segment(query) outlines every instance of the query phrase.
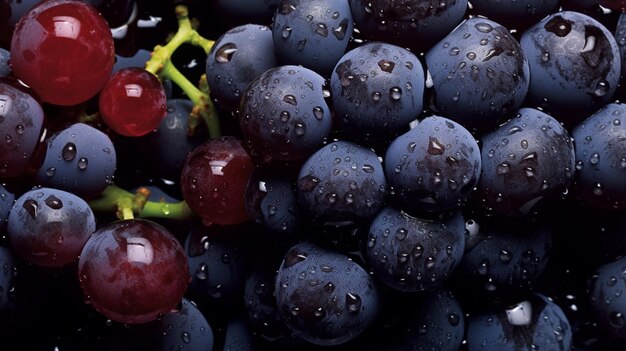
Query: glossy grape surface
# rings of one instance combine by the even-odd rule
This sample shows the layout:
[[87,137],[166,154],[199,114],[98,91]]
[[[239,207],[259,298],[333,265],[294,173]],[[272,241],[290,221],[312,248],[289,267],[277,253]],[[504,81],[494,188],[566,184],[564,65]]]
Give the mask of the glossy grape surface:
[[16,76],[36,91],[44,101],[59,105],[73,105],[83,102],[97,94],[108,79],[114,63],[114,51],[112,35],[106,22],[93,7],[82,2],[69,0],[54,0],[39,3],[21,18],[15,29],[11,44],[12,68]]

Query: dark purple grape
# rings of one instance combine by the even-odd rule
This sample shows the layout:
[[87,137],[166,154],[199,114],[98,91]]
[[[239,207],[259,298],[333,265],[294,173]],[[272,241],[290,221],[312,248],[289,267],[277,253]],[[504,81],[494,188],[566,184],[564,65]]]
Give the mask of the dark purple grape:
[[613,35],[598,21],[584,14],[572,11],[564,11],[550,15],[523,33],[520,43],[529,60],[531,76],[527,102],[530,106],[540,107],[553,114],[561,121],[569,125],[575,124],[596,111],[612,99],[619,81],[621,66],[619,49]]
[[472,351],[489,349],[506,351],[529,350],[542,350],[569,351],[572,343],[572,331],[569,321],[559,306],[543,295],[536,294],[527,299],[505,309],[503,308],[493,311],[488,311],[470,316],[467,322],[467,339],[468,351]]
[[604,264],[597,269],[590,286],[590,308],[595,318],[604,330],[608,332],[614,337],[622,341],[626,340],[626,296],[622,294],[626,288],[626,284],[624,280],[626,269],[626,258],[621,258]]
[[180,308],[176,311],[168,314],[157,320],[142,324],[130,325],[115,325],[111,337],[111,350],[128,351],[140,350],[163,351],[175,350],[184,351],[212,351],[214,344],[214,335],[211,327],[199,309],[190,301],[183,298]]
[[407,130],[410,122],[416,119],[422,111],[425,79],[422,65],[416,56],[409,51],[397,46],[380,42],[373,42],[358,47],[345,54],[339,61],[333,71],[330,80],[330,86],[339,129],[351,138],[364,143],[375,141],[388,140]]
[[0,232],[4,233],[3,232],[6,227],[6,222],[8,218],[11,207],[12,208],[15,198],[15,194],[6,189],[1,183],[0,185]]
[[464,0],[413,0],[398,2],[394,0],[350,0],[350,4],[356,26],[366,39],[380,40],[404,47],[409,47],[417,51],[425,51],[437,41],[441,39],[461,22],[467,8],[468,1]]
[[487,221],[479,224],[473,220],[468,220],[466,224],[467,233],[466,242],[466,250],[453,278],[453,282],[463,296],[474,303],[479,302],[489,305],[499,305],[512,303],[537,288],[537,282],[546,267],[552,252],[552,230],[546,226],[517,221],[509,221],[501,223]]
[[465,332],[465,316],[459,303],[451,292],[443,289],[437,289],[414,297],[412,303],[400,311],[405,319],[400,326],[405,327],[393,341],[393,346],[390,350],[399,351],[429,350],[450,351],[458,351],[462,343]]
[[543,18],[553,12],[556,8],[559,2],[558,0],[536,0],[514,1],[482,0],[475,0],[470,3],[472,3],[474,12],[499,23],[505,24],[507,28],[511,29],[522,30],[538,22]]
[[214,225],[209,227],[199,226],[192,229],[185,240],[185,249],[189,266],[189,272],[191,280],[186,293],[188,297],[202,306],[206,306],[215,311],[228,311],[242,302],[242,295],[250,264],[247,250],[242,240],[253,231],[247,226],[220,226]]
[[253,24],[247,24],[230,29],[216,40],[206,59],[206,75],[212,98],[216,100],[219,105],[233,112],[238,110],[241,98],[249,84],[259,77],[262,73],[271,68],[278,66],[278,62],[274,52],[274,45],[270,28],[266,26]]
[[576,160],[576,167],[575,186],[576,192],[581,198],[592,206],[604,209],[617,210],[626,209],[626,152],[626,105],[622,103],[613,103],[607,105],[574,127],[572,134],[575,140]]
[[618,22],[616,26],[615,33],[614,37],[619,48],[621,55],[621,73],[622,77],[626,76],[626,12],[622,12],[622,13],[619,17]]
[[282,0],[275,15],[272,29],[273,39],[277,55],[282,64],[302,65],[326,77],[346,51],[353,29],[353,20],[348,0],[319,0],[315,1],[297,0]]
[[382,207],[384,203],[386,192],[386,184],[385,175],[379,158],[372,150],[353,143],[342,141],[336,141],[323,147],[309,157],[300,170],[297,189],[299,202],[305,212],[310,215],[312,220],[318,223],[326,224],[364,221],[373,218]]
[[246,145],[252,152],[270,160],[299,160],[307,157],[320,147],[325,139],[330,134],[332,125],[331,112],[325,100],[323,91],[324,79],[320,75],[309,69],[302,67],[289,65],[274,68],[265,72],[249,85],[241,101],[239,121]]
[[372,278],[363,268],[346,256],[330,251],[309,243],[302,243],[291,248],[287,253],[277,273],[275,291],[278,310],[288,326],[294,331],[296,336],[316,345],[327,346],[343,344],[359,335],[374,321],[378,311],[378,294]]
[[41,106],[33,97],[26,93],[21,91],[6,83],[0,81],[0,179],[14,178],[22,174],[28,165],[29,161],[34,153],[39,141],[44,120],[44,113]]
[[385,173],[393,193],[408,209],[426,211],[437,211],[455,208],[463,203],[479,180],[481,164],[480,150],[476,141],[470,132],[461,125],[447,118],[438,116],[431,116],[425,118],[409,131],[395,139],[387,149],[385,157]]
[[530,74],[528,61],[518,42],[504,26],[485,18],[473,17],[463,22],[426,53],[426,65],[432,79],[434,107],[439,114],[454,120],[471,129],[487,130],[494,127],[521,106],[527,93],[530,79]]
[[79,197],[73,194],[60,190],[48,188],[37,188],[23,194],[15,201],[8,218],[7,234],[12,246],[21,257],[30,262],[42,266],[59,267],[76,262],[85,244],[91,235],[96,229],[95,217],[89,205]]
[[109,137],[101,131],[83,123],[77,123],[51,136],[47,142],[47,149],[44,161],[37,173],[36,178],[41,185],[71,192],[86,199],[91,199],[96,197],[112,182],[112,178],[116,169],[116,154],[114,146]]
[[364,255],[370,269],[376,279],[393,288],[402,291],[412,292],[429,290],[441,285],[452,273],[460,262],[464,252],[465,244],[464,232],[465,228],[463,216],[459,211],[449,215],[442,215],[438,218],[428,219],[413,217],[397,209],[387,207],[380,212],[372,222],[367,242],[367,248]]
[[175,237],[164,228],[151,221],[139,219],[115,221],[102,227],[93,234],[84,247],[78,263],[78,275],[85,300],[106,317],[124,323],[145,323],[156,319],[172,311],[180,303],[189,281],[188,262],[182,247]]
[[558,196],[567,189],[574,175],[574,147],[569,133],[557,120],[541,111],[530,108],[521,108],[516,116],[482,137],[482,173],[476,193],[488,210],[508,216],[519,216],[527,214],[544,198]]
[[300,209],[297,200],[297,194],[294,185],[294,181],[289,177],[284,174],[274,173],[272,169],[268,168],[257,168],[251,178],[246,191],[246,208],[251,219],[255,221],[266,234],[270,238],[276,242],[288,247],[296,243],[301,238],[299,221],[301,218]]

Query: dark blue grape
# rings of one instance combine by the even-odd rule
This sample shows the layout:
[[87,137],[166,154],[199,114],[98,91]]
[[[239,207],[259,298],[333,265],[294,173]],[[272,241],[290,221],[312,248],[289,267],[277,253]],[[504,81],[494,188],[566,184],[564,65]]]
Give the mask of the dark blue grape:
[[521,222],[492,223],[488,222],[479,224],[471,220],[466,223],[467,233],[467,241],[466,250],[453,278],[456,285],[463,295],[473,302],[479,301],[490,305],[512,303],[534,289],[538,279],[544,271],[552,251],[552,241],[551,230],[545,226],[537,225]]
[[44,111],[38,102],[30,95],[6,83],[0,82],[0,179],[13,178],[23,174],[38,144],[41,133],[44,120]]
[[467,8],[468,0],[412,0],[399,2],[392,0],[349,0],[356,26],[366,39],[381,40],[404,47],[408,47],[420,51],[425,51],[437,41],[441,39],[461,22]]
[[388,147],[385,157],[385,173],[394,195],[402,201],[409,209],[432,211],[452,209],[460,205],[468,196],[478,181],[480,175],[481,163],[480,150],[476,141],[469,131],[459,124],[447,118],[436,116],[431,116],[424,119],[408,132],[396,138]]
[[618,22],[616,26],[615,33],[615,38],[621,54],[621,73],[622,77],[626,76],[626,12],[622,12],[622,13],[619,17]]
[[514,1],[482,0],[472,0],[473,9],[476,13],[486,17],[499,23],[506,24],[507,28],[512,29],[521,30],[530,26],[536,23],[546,16],[553,12],[557,6],[559,2],[558,0],[536,0]]
[[282,0],[274,18],[272,33],[277,56],[283,64],[301,65],[317,72],[323,76],[327,76],[345,52],[353,31],[353,20],[348,0],[320,0],[316,1],[296,0]]
[[297,66],[282,66],[266,71],[249,85],[241,101],[240,112],[240,124],[246,145],[253,153],[257,153],[269,160],[298,160],[307,157],[320,147],[322,143],[331,131],[332,121],[331,112],[324,98],[323,86],[325,81],[320,75],[309,69]]
[[167,114],[156,130],[140,137],[129,137],[127,141],[131,144],[129,155],[132,159],[128,161],[142,164],[151,176],[176,181],[180,180],[182,168],[188,155],[197,147],[208,139],[206,129],[198,128],[193,135],[189,135],[188,124],[190,114],[193,108],[193,103],[185,99],[171,99],[167,101]]
[[286,254],[277,274],[275,290],[278,309],[286,323],[296,335],[313,344],[325,346],[339,345],[353,339],[365,330],[374,320],[378,311],[378,294],[372,278],[363,268],[346,256],[322,248],[309,243],[302,243],[291,248]]
[[506,309],[499,309],[495,311],[488,311],[470,316],[467,325],[467,343],[469,351],[484,350],[488,349],[505,351],[532,350],[540,350],[569,351],[572,344],[572,332],[569,321],[559,306],[543,295],[535,294],[528,299]]
[[179,309],[165,315],[160,319],[142,324],[120,325],[114,325],[111,337],[111,350],[132,351],[141,349],[155,351],[177,350],[182,351],[213,351],[214,339],[213,330],[201,312],[192,302],[183,298]]
[[297,201],[297,194],[292,179],[284,174],[273,173],[270,169],[257,168],[250,179],[246,192],[246,208],[250,217],[256,222],[269,237],[276,242],[289,247],[297,242],[300,237],[300,227],[298,223],[301,217],[299,207]]
[[9,51],[2,48],[0,48],[0,78],[7,77],[11,73],[11,69],[9,65],[10,53]]
[[399,311],[406,315],[406,321],[401,325],[405,328],[398,337],[394,339],[394,346],[390,349],[397,351],[432,350],[447,351],[459,351],[465,332],[465,316],[459,303],[451,292],[443,289],[437,289],[414,297],[415,302]]
[[91,209],[86,202],[76,195],[60,190],[48,188],[37,188],[23,194],[15,201],[8,218],[7,234],[12,246],[21,257],[30,262],[41,266],[60,267],[76,261],[81,253],[83,247],[91,235],[96,229],[95,217]]
[[410,122],[422,112],[425,79],[422,65],[416,56],[409,51],[400,47],[375,41],[356,48],[343,55],[331,75],[330,86],[339,128],[352,138],[366,142],[370,140],[387,140],[407,130]]
[[212,98],[216,99],[218,104],[233,112],[239,108],[240,99],[248,85],[268,69],[278,66],[277,59],[274,53],[274,45],[270,28],[266,26],[251,24],[247,24],[229,30],[216,40],[206,59],[206,74]]
[[603,265],[598,268],[593,276],[593,281],[591,282],[590,303],[591,311],[602,328],[618,339],[626,340],[626,295],[622,295],[626,288],[625,276],[626,268],[626,258],[620,258]]
[[541,107],[553,114],[562,122],[572,125],[577,123],[610,101],[615,93],[619,81],[621,68],[620,53],[614,37],[600,22],[584,14],[571,11],[564,11],[550,15],[523,33],[520,43],[529,60],[531,75],[527,103],[536,107]]
[[432,79],[434,106],[438,113],[460,123],[469,129],[485,130],[497,126],[499,122],[519,108],[522,104],[527,93],[530,79],[529,63],[517,40],[510,34],[507,28],[493,21],[479,17],[474,17],[463,22],[426,53],[426,65]]
[[4,232],[4,228],[6,227],[6,222],[9,215],[10,209],[12,208],[15,198],[15,194],[9,191],[0,183],[0,232]]
[[325,146],[309,157],[300,170],[298,178],[298,195],[299,201],[305,212],[309,214],[316,223],[356,222],[371,219],[383,207],[386,191],[386,181],[381,162],[372,150],[353,143],[342,141],[336,141]]
[[459,211],[451,215],[442,215],[438,218],[428,219],[413,217],[397,209],[387,207],[380,212],[372,222],[365,252],[365,258],[375,278],[395,289],[402,291],[425,291],[441,285],[451,274],[460,262],[464,252],[465,244],[464,232],[465,228],[463,217]]
[[518,216],[528,214],[540,200],[558,195],[567,189],[574,175],[574,147],[569,133],[557,120],[541,111],[529,108],[521,108],[516,116],[482,137],[482,171],[477,193],[487,209],[508,216]]
[[41,185],[71,192],[86,199],[97,197],[111,182],[116,168],[116,153],[113,144],[107,135],[87,124],[77,123],[53,135],[47,142],[47,151],[42,165],[39,169],[36,176],[37,180]]
[[607,105],[575,127],[572,132],[575,141],[576,159],[576,167],[575,188],[578,195],[588,203],[595,207],[607,209],[621,210],[626,209],[626,152],[626,104],[613,103]]
[[249,268],[249,259],[245,247],[241,242],[242,233],[249,232],[248,228],[240,226],[221,227],[214,225],[210,227],[199,226],[192,229],[185,241],[185,249],[189,262],[189,270],[191,281],[188,286],[186,296],[201,305],[219,311],[226,311],[241,302],[241,298]]

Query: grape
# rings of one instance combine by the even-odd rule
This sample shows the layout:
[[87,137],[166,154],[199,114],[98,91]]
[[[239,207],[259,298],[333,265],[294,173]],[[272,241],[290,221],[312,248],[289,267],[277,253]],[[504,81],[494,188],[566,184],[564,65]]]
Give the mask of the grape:
[[0,183],[0,232],[4,232],[5,225],[11,208],[13,205],[15,198],[15,194],[9,191]]
[[283,64],[301,65],[315,71],[324,76],[330,72],[345,52],[353,30],[353,20],[348,0],[319,0],[315,1],[295,0],[282,0],[275,14],[272,29],[273,39],[277,56]]
[[230,29],[217,39],[206,59],[206,74],[212,97],[223,107],[233,112],[238,110],[241,97],[249,84],[268,69],[279,66],[276,58],[270,28],[265,26],[249,24]]
[[357,222],[372,219],[383,206],[386,193],[386,181],[381,162],[373,151],[357,144],[342,141],[338,141],[326,145],[309,157],[300,170],[297,189],[299,202],[305,212],[317,223],[334,223]]
[[407,50],[396,46],[379,42],[373,42],[358,47],[345,54],[336,65],[331,76],[330,85],[338,127],[350,137],[362,143],[378,142],[392,138],[408,129],[409,123],[422,112],[425,79],[422,65],[416,56]]
[[572,342],[572,331],[569,321],[560,307],[543,295],[536,294],[527,299],[506,309],[499,309],[495,311],[487,311],[470,317],[467,323],[467,342],[469,351],[484,350],[487,345],[491,348],[501,350],[558,350],[563,351],[570,350]]
[[625,289],[623,277],[626,266],[626,258],[620,258],[599,266],[594,275],[591,284],[590,306],[592,312],[601,326],[613,336],[624,341],[626,334],[624,334],[626,327],[625,317],[626,313],[626,304],[621,292]]
[[180,303],[189,280],[188,265],[184,250],[180,244],[166,229],[155,223],[147,220],[135,219],[116,221],[99,228],[88,240],[81,253],[78,265],[78,274],[85,299],[97,310],[108,318],[121,322],[134,324],[152,321],[171,311]]
[[575,187],[577,194],[588,203],[595,207],[612,210],[621,210],[626,209],[626,184],[624,180],[626,176],[626,131],[626,104],[608,104],[579,124],[574,127],[572,134],[576,142],[575,146],[576,156],[576,166]]
[[529,60],[531,76],[527,103],[536,107],[540,107],[553,114],[561,121],[571,126],[593,113],[611,100],[619,82],[621,66],[619,50],[614,37],[601,23],[586,15],[571,11],[563,11],[549,16],[527,30],[522,35],[520,43]]
[[382,40],[389,43],[422,51],[426,50],[457,26],[462,20],[468,4],[467,0],[446,0],[442,1],[436,0],[414,0],[404,1],[400,4],[393,0],[377,0],[373,1],[359,0],[350,0],[350,4],[354,18],[356,27],[361,31],[366,38],[376,40]]
[[156,76],[140,68],[125,68],[115,73],[102,89],[99,99],[100,112],[106,124],[117,133],[127,136],[142,136],[157,128],[160,123],[167,113],[166,108],[166,97],[164,89]]
[[626,75],[626,12],[623,12],[619,17],[617,25],[615,31],[615,38],[619,48],[621,55],[621,73],[622,77]]
[[31,96],[4,82],[0,82],[0,179],[13,178],[23,174],[38,144],[44,121],[44,111],[37,101]]
[[521,107],[528,90],[531,79],[528,60],[520,45],[504,26],[485,18],[475,17],[466,20],[457,27],[426,53],[426,65],[432,78],[434,107],[439,114],[459,122],[469,129],[487,130],[496,126],[504,119]]
[[318,74],[306,68],[288,65],[269,69],[250,84],[241,100],[239,121],[246,145],[252,152],[260,154],[269,160],[299,160],[307,157],[320,147],[324,140],[330,133],[332,125],[331,112],[325,100],[323,91],[324,79]]
[[302,243],[291,248],[286,254],[277,274],[275,289],[276,299],[279,312],[286,323],[299,337],[315,345],[330,346],[342,344],[354,338],[365,330],[373,321],[378,311],[378,294],[371,277],[365,270],[346,256],[330,251],[309,243]]
[[189,300],[183,299],[179,309],[175,312],[169,313],[160,319],[146,323],[123,326],[116,326],[112,334],[111,349],[122,351],[133,351],[139,349],[157,351],[175,350],[184,351],[213,351],[214,335],[211,327],[199,309]]
[[79,197],[65,191],[48,188],[38,188],[25,193],[18,198],[12,208],[8,220],[7,234],[12,246],[19,255],[28,261],[41,266],[60,267],[76,261],[89,237],[96,229],[95,218],[93,212],[86,202]]
[[181,186],[184,198],[192,210],[201,217],[205,225],[216,224],[226,225],[242,223],[249,219],[245,206],[245,189],[254,169],[250,156],[243,148],[240,141],[234,137],[222,137],[205,142],[199,146],[189,155],[182,169]]
[[372,222],[365,252],[365,257],[375,278],[389,286],[400,291],[413,292],[430,290],[442,284],[451,274],[460,262],[464,252],[465,242],[463,235],[465,227],[463,217],[458,211],[450,215],[443,215],[439,218],[427,219],[413,217],[395,208],[387,207],[380,212]]
[[8,77],[11,72],[11,69],[9,65],[10,53],[10,52],[2,48],[0,48],[0,78]]
[[77,123],[55,134],[48,140],[45,158],[36,175],[37,181],[43,186],[56,188],[71,192],[86,199],[96,198],[110,183],[116,168],[116,153],[113,144],[107,135],[87,124]]
[[385,157],[385,173],[394,194],[408,209],[426,211],[438,211],[452,209],[459,206],[469,195],[478,181],[480,175],[481,161],[478,144],[472,135],[461,125],[449,119],[438,116],[432,116],[426,118],[411,130],[395,139],[388,147]]
[[51,0],[37,4],[21,18],[15,29],[11,43],[12,68],[16,76],[36,91],[43,101],[59,105],[74,105],[85,101],[97,94],[108,79],[114,63],[114,53],[113,40],[107,23],[94,8],[80,1],[68,0]]
[[569,133],[557,120],[541,111],[530,108],[521,108],[516,116],[482,137],[482,173],[478,186],[477,192],[486,208],[507,216],[521,216],[537,209],[538,203],[545,198],[551,198],[564,192],[570,184],[574,175],[574,147]]

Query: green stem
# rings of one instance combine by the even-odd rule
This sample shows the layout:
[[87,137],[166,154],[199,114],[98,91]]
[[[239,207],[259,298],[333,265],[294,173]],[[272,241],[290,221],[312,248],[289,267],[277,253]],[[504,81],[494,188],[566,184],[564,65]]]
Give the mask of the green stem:
[[178,220],[186,220],[194,217],[195,215],[184,201],[174,203],[149,201],[146,200],[149,193],[141,189],[135,194],[134,194],[114,185],[110,185],[104,190],[100,198],[90,201],[89,204],[93,211],[98,212],[115,212],[120,219],[130,219],[134,217],[143,218],[166,218]]

